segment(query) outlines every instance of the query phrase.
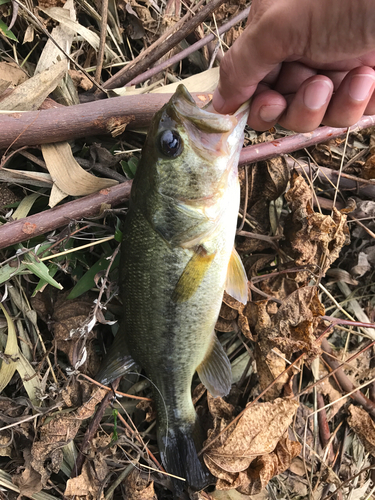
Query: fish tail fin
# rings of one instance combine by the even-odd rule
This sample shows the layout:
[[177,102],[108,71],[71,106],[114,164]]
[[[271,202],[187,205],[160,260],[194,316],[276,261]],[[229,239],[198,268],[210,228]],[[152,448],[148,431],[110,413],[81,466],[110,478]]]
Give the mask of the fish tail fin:
[[197,449],[197,443],[200,448],[203,441],[201,430],[198,422],[190,426],[176,427],[171,427],[167,429],[158,429],[158,442],[163,464],[168,472],[172,475],[182,479],[182,481],[172,476],[172,481],[176,498],[181,495],[183,490],[188,486],[197,491],[201,490],[211,482],[212,477],[208,471],[198,458]]

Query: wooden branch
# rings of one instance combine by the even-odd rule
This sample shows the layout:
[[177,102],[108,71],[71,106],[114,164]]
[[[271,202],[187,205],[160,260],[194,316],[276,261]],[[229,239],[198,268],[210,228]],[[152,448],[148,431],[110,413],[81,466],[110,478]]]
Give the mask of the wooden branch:
[[[170,98],[172,94],[163,94],[145,94],[119,97],[66,107],[59,107],[31,112],[0,114],[0,150],[11,146],[17,148],[27,145],[34,145],[65,141],[96,134],[108,134],[126,125],[136,128],[147,127],[153,116]],[[212,96],[205,93],[192,93],[197,103],[202,106],[208,102]]]
[[104,189],[97,193],[84,197],[75,200],[34,215],[29,216],[0,226],[0,249],[49,232],[63,226],[67,226],[71,222],[86,217],[91,217],[99,215],[102,204],[116,206],[129,199],[130,192],[132,181],[127,181],[108,189]]
[[140,54],[139,59],[135,59],[131,64],[126,66],[106,82],[103,86],[107,89],[111,89],[122,86],[129,82],[148,68],[184,39],[216,9],[225,1],[223,0],[211,0],[203,7],[190,19],[172,34],[168,38],[162,37],[152,45],[152,51],[149,47],[147,57],[145,57]]
[[[275,156],[288,153],[314,145],[338,137],[347,133],[348,128],[336,128],[324,126],[318,128],[310,133],[304,133],[291,135],[280,139],[247,147],[242,150],[240,160],[240,165],[244,165],[250,163],[268,159]],[[349,129],[355,131],[374,126],[375,124],[375,115],[364,116],[354,125]]]
[[[9,222],[0,227],[0,249],[29,239],[35,236],[43,234],[66,225],[71,221],[100,214],[100,204],[105,203],[114,207],[129,199],[131,180],[98,193],[69,202],[49,210],[13,222]],[[258,161],[284,154],[345,134],[347,129],[335,129],[328,127],[322,127],[310,134],[298,134],[273,141],[243,148],[240,158],[240,165]],[[352,189],[356,188],[361,180],[348,179],[349,176],[342,175],[340,181],[340,187]],[[365,116],[352,129],[363,129],[375,123],[375,116]],[[363,180],[363,184],[369,184],[361,188],[366,196],[372,194],[375,186],[369,185],[370,181]],[[330,175],[337,183],[337,173],[329,169],[320,167],[320,171]],[[98,102],[85,105],[73,106],[66,109],[77,108],[84,106],[94,106]],[[168,96],[161,94],[156,95],[167,101]],[[308,173],[309,166],[301,164],[301,168],[305,168]],[[288,160],[289,165],[294,166],[294,162]],[[0,135],[0,144],[3,137]],[[68,129],[64,128],[66,134]]]

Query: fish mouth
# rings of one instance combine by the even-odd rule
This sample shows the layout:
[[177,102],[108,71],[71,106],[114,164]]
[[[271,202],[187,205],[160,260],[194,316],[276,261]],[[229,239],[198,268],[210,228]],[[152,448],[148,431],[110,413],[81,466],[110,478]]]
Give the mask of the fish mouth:
[[223,115],[200,108],[195,102],[191,95],[183,84],[181,83],[167,105],[167,111],[171,118],[182,125],[188,132],[188,134],[191,138],[191,145],[201,157],[208,160],[213,153],[216,156],[232,156],[235,150],[242,147],[243,141],[243,132],[247,120],[249,109],[249,102],[244,103],[233,115]]

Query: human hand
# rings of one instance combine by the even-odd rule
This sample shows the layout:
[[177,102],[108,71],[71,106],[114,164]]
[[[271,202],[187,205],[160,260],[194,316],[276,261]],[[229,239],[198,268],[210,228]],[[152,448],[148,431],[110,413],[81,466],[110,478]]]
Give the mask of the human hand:
[[375,0],[253,0],[246,29],[226,54],[221,63],[219,85],[213,96],[213,107],[220,113],[232,113],[244,102],[253,95],[248,123],[254,130],[267,130],[277,123],[286,128],[299,132],[313,131],[320,123],[335,127],[349,126],[357,122],[363,114],[375,114],[375,8]]

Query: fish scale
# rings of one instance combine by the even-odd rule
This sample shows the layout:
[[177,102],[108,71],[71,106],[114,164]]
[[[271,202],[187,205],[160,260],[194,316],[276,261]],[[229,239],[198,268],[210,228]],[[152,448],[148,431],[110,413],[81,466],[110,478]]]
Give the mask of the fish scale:
[[[114,343],[97,378],[106,383],[125,372],[134,362],[144,368],[153,385],[153,397],[157,412],[157,437],[162,460],[167,472],[184,479],[191,488],[198,490],[209,484],[210,476],[196,454],[204,438],[192,403],[191,388],[193,375],[197,370],[202,382],[214,396],[224,396],[229,392],[231,383],[230,363],[214,332],[214,327],[220,310],[224,289],[245,304],[247,299],[247,278],[241,262],[233,247],[240,194],[237,172],[238,159],[243,140],[243,131],[247,115],[247,106],[243,106],[234,116],[222,116],[199,109],[185,88],[181,84],[172,98],[155,116],[148,134],[133,184],[129,209],[123,231],[120,290],[124,308],[124,317]],[[173,479],[175,494],[179,495],[185,485],[181,480]]]

